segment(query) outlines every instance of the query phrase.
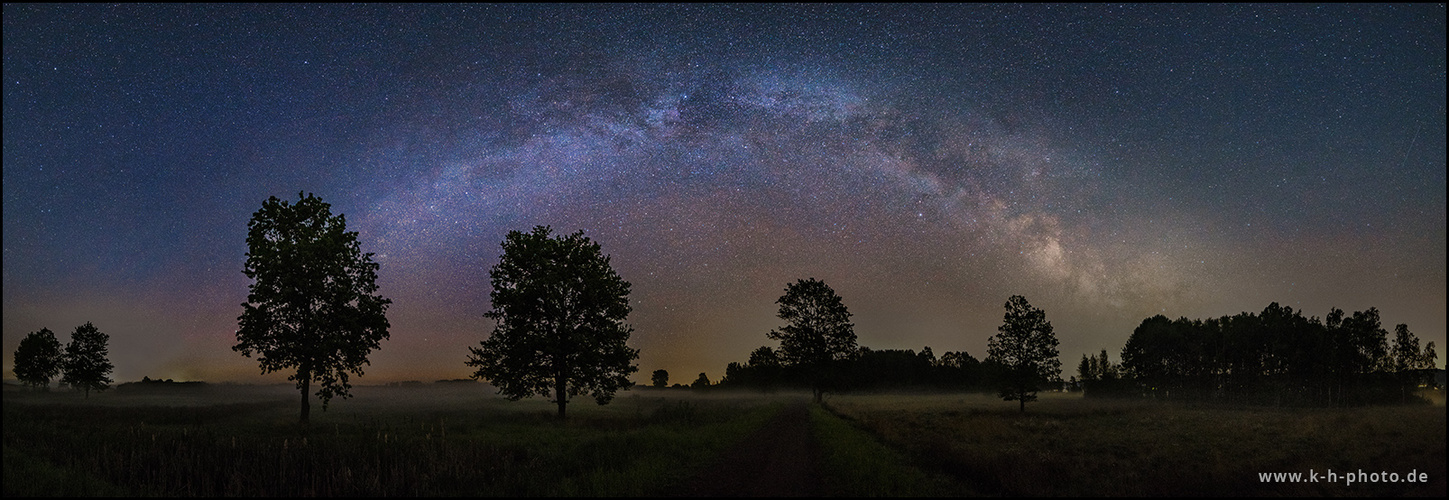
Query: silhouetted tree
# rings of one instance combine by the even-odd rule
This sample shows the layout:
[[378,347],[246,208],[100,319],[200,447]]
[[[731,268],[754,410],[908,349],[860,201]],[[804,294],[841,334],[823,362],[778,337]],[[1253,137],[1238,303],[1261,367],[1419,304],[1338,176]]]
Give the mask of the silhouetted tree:
[[1392,352],[1393,371],[1397,373],[1414,370],[1434,368],[1432,362],[1426,359],[1425,352],[1420,350],[1420,340],[1408,328],[1407,324],[1398,324],[1395,330],[1395,340]]
[[1437,365],[1437,352],[1435,348],[1434,342],[1431,341],[1425,344],[1423,352],[1421,356],[1421,362],[1425,369],[1434,369]]
[[294,381],[301,394],[300,422],[308,424],[310,411],[309,385],[316,380],[320,387],[316,394],[322,400],[324,412],[332,397],[350,397],[349,373],[361,376],[369,354],[389,337],[385,313],[390,300],[377,295],[376,274],[379,265],[371,260],[373,253],[362,253],[356,232],[347,232],[345,215],[331,215],[330,205],[312,194],[300,195],[295,206],[271,196],[253,216],[248,225],[246,276],[254,280],[239,320],[235,350],[248,357],[256,353],[263,374],[295,368],[287,380]]
[[959,352],[947,352],[941,355],[938,365],[941,372],[940,376],[943,386],[956,389],[979,389],[983,378],[981,362],[965,351]]
[[738,362],[731,362],[727,365],[725,374],[719,383],[721,385],[750,385],[744,381],[749,378],[749,371],[746,366]]
[[566,236],[550,237],[551,227],[537,225],[530,234],[511,230],[502,244],[503,253],[498,264],[490,270],[492,308],[485,316],[498,322],[491,336],[472,350],[466,365],[478,368],[472,377],[491,381],[510,401],[533,395],[548,396],[552,391],[560,419],[564,418],[569,397],[590,394],[600,406],[611,401],[616,391],[633,385],[628,376],[638,370],[632,363],[639,351],[625,345],[633,329],[624,322],[631,310],[628,300],[630,285],[610,267],[610,257],[602,254],[600,246],[583,235],[582,231]]
[[1400,380],[1402,401],[1407,402],[1408,392],[1415,389],[1427,379],[1433,380],[1426,376],[1434,367],[1437,354],[1433,350],[1433,342],[1428,343],[1427,349],[1420,351],[1420,341],[1408,328],[1407,324],[1398,324],[1395,329],[1395,340],[1391,353],[1393,370]]
[[1036,400],[1036,394],[1042,385],[1058,378],[1061,370],[1057,347],[1059,343],[1054,334],[1052,326],[1045,318],[1043,310],[1032,307],[1023,296],[1013,296],[1007,301],[1003,325],[998,328],[999,333],[988,340],[988,358],[1005,366],[1007,378],[1000,391],[1000,396],[1007,401],[1016,400],[1020,402],[1020,410],[1024,411],[1025,403]]
[[[1123,364],[1130,376],[1139,381],[1150,394],[1166,393],[1169,381],[1178,374],[1177,353],[1181,352],[1176,345],[1176,326],[1173,321],[1162,315],[1156,315],[1142,321],[1129,337],[1122,351]],[[1084,359],[1090,372],[1083,375],[1084,382],[1091,374],[1090,360]],[[1187,321],[1184,317],[1181,321]]]
[[658,388],[663,388],[667,387],[669,375],[667,371],[662,369],[653,371],[651,379],[652,386]]
[[780,305],[778,316],[789,324],[767,333],[768,338],[782,342],[778,354],[784,364],[798,367],[806,371],[816,402],[820,402],[826,386],[831,382],[831,374],[837,362],[847,360],[857,351],[856,337],[849,319],[851,315],[839,296],[824,282],[812,278],[787,285],[786,292],[776,303]]
[[940,362],[939,362],[943,387],[956,388],[969,388],[969,390],[980,390],[982,378],[981,361],[965,351],[950,351],[940,355]]
[[962,367],[980,362],[965,351],[958,352],[952,351],[945,353],[941,356],[938,364],[942,366],[955,367]]
[[1421,358],[1421,363],[1427,367],[1422,369],[1427,371],[1424,382],[1428,384],[1432,387],[1439,388],[1433,372],[1437,364],[1437,352],[1435,348],[1434,342],[1431,341],[1426,343]]
[[1102,349],[1100,353],[1096,364],[1097,368],[1097,376],[1098,380],[1117,380],[1120,376],[1120,365],[1110,362],[1106,349]]
[[1079,377],[1073,377],[1070,386],[1077,387],[1084,391],[1086,396],[1118,395],[1127,392],[1126,388],[1130,388],[1130,384],[1124,384],[1122,380],[1122,366],[1111,361],[1104,348],[1099,355],[1091,356],[1083,355],[1077,369]]
[[690,387],[694,389],[702,389],[710,387],[711,383],[707,376],[705,372],[701,372],[696,380],[692,383]]
[[14,365],[12,370],[19,381],[35,388],[48,389],[49,381],[61,373],[63,357],[62,346],[51,331],[45,327],[38,331],[29,333],[19,344],[14,354]]
[[751,366],[780,366],[781,362],[778,356],[774,350],[767,346],[762,346],[751,352],[748,362]]
[[71,341],[67,344],[62,364],[64,373],[61,382],[78,390],[83,390],[88,398],[90,390],[105,391],[113,380],[108,376],[114,367],[108,359],[108,335],[101,332],[89,322],[75,329],[71,336]]
[[784,372],[780,360],[780,355],[775,354],[775,350],[763,345],[749,354],[749,370],[751,370],[751,383],[763,390],[771,391],[780,386]]
[[1375,371],[1388,369],[1387,331],[1382,328],[1379,311],[1372,306],[1368,310],[1355,312],[1341,322],[1347,344],[1345,359],[1353,373],[1370,373]]

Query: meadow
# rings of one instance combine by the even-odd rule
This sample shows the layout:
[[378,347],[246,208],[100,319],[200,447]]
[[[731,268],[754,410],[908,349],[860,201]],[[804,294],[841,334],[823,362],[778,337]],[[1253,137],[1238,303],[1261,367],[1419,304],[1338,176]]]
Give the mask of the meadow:
[[[39,393],[8,388],[4,394],[4,492],[6,496],[60,495],[415,496],[654,496],[678,494],[677,486],[711,470],[725,452],[747,440],[808,395],[637,389],[620,393],[611,405],[599,406],[584,398],[570,405],[567,421],[554,419],[555,406],[543,399],[508,402],[481,384],[438,384],[356,388],[354,398],[334,401],[326,413],[314,406],[311,426],[298,426],[296,393],[285,387],[226,386],[156,391],[110,391],[85,399],[71,392]],[[1435,406],[1322,409],[1232,408],[1115,400],[1086,400],[1077,395],[1045,394],[1023,414],[1013,404],[981,394],[828,395],[824,406],[811,406],[808,414],[822,474],[820,494],[834,496],[1119,495],[1443,495],[1445,485],[1445,411],[1442,395]],[[1322,472],[1328,469],[1427,473],[1429,483],[1289,484],[1259,482],[1257,472]]]
[[[1446,413],[1441,390],[1430,406],[1335,408],[1287,408],[1195,405],[1135,400],[1085,399],[1079,394],[1045,393],[1023,413],[1015,405],[986,394],[840,395],[826,401],[830,409],[932,471],[946,474],[986,495],[1061,496],[1443,496],[1445,492]],[[1318,473],[1355,471],[1399,473],[1400,482],[1346,484],[1346,480],[1306,482],[1310,470]],[[1305,478],[1299,483],[1262,482],[1259,472],[1301,472]],[[1407,482],[1408,472],[1426,473],[1428,482]]]
[[763,423],[781,404],[774,398],[657,397],[637,392],[623,394],[607,407],[585,400],[571,406],[567,422],[554,419],[555,407],[544,400],[505,401],[480,384],[439,388],[429,384],[416,387],[357,387],[351,400],[334,400],[326,413],[314,406],[311,426],[298,426],[296,396],[285,388],[215,387],[186,393],[102,394],[83,400],[72,394],[6,391],[4,410],[4,485],[6,495],[221,495],[266,496],[403,495],[559,496],[652,495],[697,472],[697,466]]

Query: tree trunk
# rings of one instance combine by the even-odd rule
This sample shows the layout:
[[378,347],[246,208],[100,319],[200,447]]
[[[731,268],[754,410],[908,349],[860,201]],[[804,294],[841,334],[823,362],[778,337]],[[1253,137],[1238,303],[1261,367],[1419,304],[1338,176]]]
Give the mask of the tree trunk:
[[561,421],[566,418],[566,406],[568,402],[566,398],[566,384],[563,377],[556,377],[555,391],[556,395],[556,401],[558,408],[558,417]]
[[1020,406],[1020,412],[1024,413],[1025,400],[1024,395],[1026,393],[1022,392],[1018,394],[1018,398]]
[[302,378],[301,399],[301,404],[300,423],[305,425],[309,423],[310,403],[309,394],[310,376]]

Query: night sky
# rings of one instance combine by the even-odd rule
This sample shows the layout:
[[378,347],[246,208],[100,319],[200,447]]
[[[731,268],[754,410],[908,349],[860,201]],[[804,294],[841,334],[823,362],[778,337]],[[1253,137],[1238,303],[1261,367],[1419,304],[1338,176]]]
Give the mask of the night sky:
[[1011,295],[1023,295],[1054,324],[1067,376],[1083,354],[1107,350],[1115,361],[1133,328],[1149,316],[1204,318],[1258,311],[1275,301],[1313,316],[1378,307],[1387,330],[1402,322],[1446,356],[1446,14],[1444,5],[806,5],[802,6],[4,5],[3,298],[4,377],[10,380],[14,351],[23,335],[47,326],[64,342],[87,320],[109,335],[113,378],[283,382],[231,349],[250,280],[243,275],[247,221],[269,195],[294,202],[302,191],[331,202],[375,259],[392,329],[357,384],[467,377],[467,352],[491,331],[488,276],[506,232],[550,224],[558,232],[585,231],[632,285],[631,346],[640,349],[638,383],[662,367],[683,384],[705,371],[713,381],[767,340],[786,283],[821,278],[843,297],[863,347],[984,353]]

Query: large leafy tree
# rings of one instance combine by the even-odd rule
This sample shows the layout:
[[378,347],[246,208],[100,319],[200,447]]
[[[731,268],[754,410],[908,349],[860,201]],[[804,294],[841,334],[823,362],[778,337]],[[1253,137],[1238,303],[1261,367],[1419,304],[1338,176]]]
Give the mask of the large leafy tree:
[[663,369],[653,371],[651,381],[653,386],[657,388],[663,388],[667,387],[669,375],[667,371]]
[[1057,340],[1043,310],[1032,307],[1023,296],[1011,296],[1005,306],[1006,312],[1003,325],[998,328],[999,333],[988,340],[988,360],[1000,363],[1005,369],[1005,379],[999,395],[1006,401],[1016,400],[1020,402],[1020,410],[1024,411],[1025,403],[1037,400],[1036,394],[1043,384],[1057,379],[1061,372]]
[[537,226],[530,232],[511,231],[502,243],[501,259],[490,271],[492,309],[484,315],[496,322],[492,335],[471,350],[467,365],[477,369],[471,377],[489,381],[512,401],[534,395],[553,396],[561,419],[571,396],[591,395],[600,406],[609,403],[617,390],[634,385],[628,376],[639,369],[632,364],[639,352],[626,344],[633,329],[624,322],[631,310],[628,300],[630,285],[610,267],[610,257],[602,254],[600,246],[579,232],[553,238],[549,226]]
[[822,281],[812,278],[787,285],[784,295],[776,301],[779,306],[778,317],[789,323],[768,333],[767,337],[781,342],[778,356],[783,364],[796,367],[804,371],[809,380],[816,403],[821,400],[825,389],[831,382],[831,375],[841,362],[852,358],[857,352],[857,337],[849,320],[851,314],[833,289]]
[[347,232],[344,214],[332,215],[329,204],[310,194],[300,197],[295,205],[271,196],[251,218],[247,240],[248,250],[244,273],[253,280],[243,314],[239,317],[238,344],[232,348],[248,357],[256,353],[263,373],[285,370],[296,370],[288,377],[301,392],[301,423],[309,422],[309,387],[314,380],[320,386],[316,394],[322,400],[324,412],[331,397],[350,397],[349,373],[361,376],[369,354],[389,337],[385,310],[392,301],[377,294],[376,275],[379,265],[371,260],[373,253],[362,253],[356,232]]
[[45,327],[38,331],[29,333],[19,344],[15,353],[13,371],[19,381],[36,388],[48,388],[49,381],[61,373],[63,357],[62,347],[52,331]]
[[108,335],[101,332],[88,321],[75,329],[71,336],[71,341],[67,344],[62,364],[64,374],[60,382],[64,384],[85,392],[87,399],[90,391],[102,391],[108,388],[112,380],[109,375],[114,367],[108,358]]

